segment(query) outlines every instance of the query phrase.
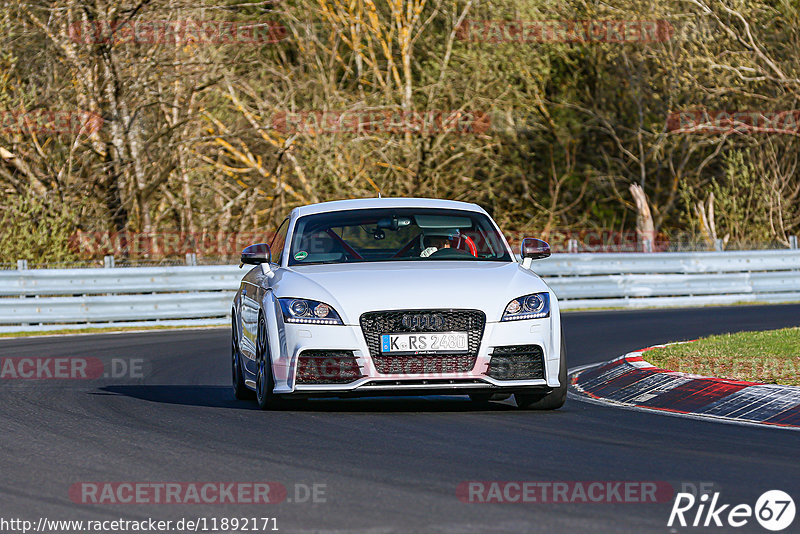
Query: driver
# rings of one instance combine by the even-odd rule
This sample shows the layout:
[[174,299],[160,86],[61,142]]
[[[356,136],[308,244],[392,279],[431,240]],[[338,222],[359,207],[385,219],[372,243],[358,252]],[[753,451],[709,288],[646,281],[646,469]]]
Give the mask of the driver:
[[451,248],[451,244],[450,240],[451,236],[451,232],[442,232],[444,233],[432,235],[426,235],[422,237],[423,250],[420,254],[420,257],[427,258],[439,250],[446,248]]

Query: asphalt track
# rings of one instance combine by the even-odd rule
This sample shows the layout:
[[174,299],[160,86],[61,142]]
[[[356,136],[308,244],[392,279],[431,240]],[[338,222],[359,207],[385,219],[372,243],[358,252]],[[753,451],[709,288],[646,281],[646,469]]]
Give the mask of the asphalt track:
[[[507,403],[494,403],[487,409],[476,408],[463,397],[329,401],[313,401],[287,412],[259,412],[253,404],[233,400],[229,387],[228,330],[213,329],[127,334],[0,340],[0,356],[85,356],[144,360],[143,378],[110,378],[93,381],[44,381],[0,380],[0,517],[30,519],[177,519],[183,517],[276,517],[280,532],[671,532],[666,525],[671,504],[467,504],[455,497],[459,482],[478,480],[583,481],[666,481],[678,490],[683,483],[712,483],[724,503],[753,503],[766,490],[783,489],[800,504],[800,433],[776,429],[735,426],[611,408],[570,400],[562,410],[548,413],[519,411]],[[648,345],[717,333],[800,325],[800,305],[652,311],[572,313],[564,317],[569,367],[605,360]],[[74,504],[67,493],[71,484],[84,481],[278,481],[288,487],[290,500],[296,484],[325,484],[325,503],[287,502],[274,505],[112,505]],[[766,532],[753,520],[736,532]]]

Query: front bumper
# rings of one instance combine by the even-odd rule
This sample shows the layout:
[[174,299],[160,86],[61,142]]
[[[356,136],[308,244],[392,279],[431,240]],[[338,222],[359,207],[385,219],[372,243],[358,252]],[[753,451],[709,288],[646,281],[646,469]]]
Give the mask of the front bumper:
[[[504,322],[486,322],[474,366],[469,371],[383,374],[376,369],[360,325],[335,326],[283,323],[280,339],[280,350],[272,353],[281,355],[273,360],[276,394],[294,394],[300,396],[363,396],[397,394],[407,395],[441,393],[464,394],[481,392],[501,393],[536,390],[546,391],[558,386],[560,340],[557,336],[560,330],[553,327],[553,316],[547,318]],[[321,384],[297,383],[298,356],[305,351],[352,351],[363,376],[348,383]],[[543,379],[499,380],[486,375],[495,348],[512,345],[538,345],[543,350]]]

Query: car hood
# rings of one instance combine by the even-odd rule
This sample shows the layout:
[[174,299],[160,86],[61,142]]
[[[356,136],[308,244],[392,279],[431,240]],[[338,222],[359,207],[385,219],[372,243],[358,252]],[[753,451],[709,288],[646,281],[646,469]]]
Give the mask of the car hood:
[[550,290],[537,275],[515,262],[472,262],[439,260],[426,262],[392,262],[296,266],[277,270],[272,284],[276,296],[305,298],[326,302],[335,308],[346,324],[357,325],[361,314],[368,311],[414,309],[478,309],[484,311],[489,322],[498,321],[510,300],[528,294]]

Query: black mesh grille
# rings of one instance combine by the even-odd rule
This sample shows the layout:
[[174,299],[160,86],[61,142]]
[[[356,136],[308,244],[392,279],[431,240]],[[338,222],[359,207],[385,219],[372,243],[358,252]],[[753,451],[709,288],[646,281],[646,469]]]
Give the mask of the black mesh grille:
[[[361,328],[377,371],[383,374],[410,374],[466,372],[472,370],[475,364],[485,325],[485,314],[478,310],[402,310],[392,311],[367,312],[360,317]],[[381,351],[380,336],[384,334],[412,332],[456,332],[468,332],[468,352],[459,354],[411,355],[383,355]],[[421,316],[423,320],[416,320]]]
[[494,347],[486,375],[499,380],[544,379],[543,349],[537,345],[517,345],[517,346]]
[[475,364],[476,357],[466,354],[453,355],[449,354],[438,354],[436,355],[390,355],[373,358],[377,371],[383,374],[418,374],[466,372],[471,371]]
[[302,352],[298,359],[296,378],[296,384],[350,383],[363,376],[352,351],[334,351],[314,350]]

